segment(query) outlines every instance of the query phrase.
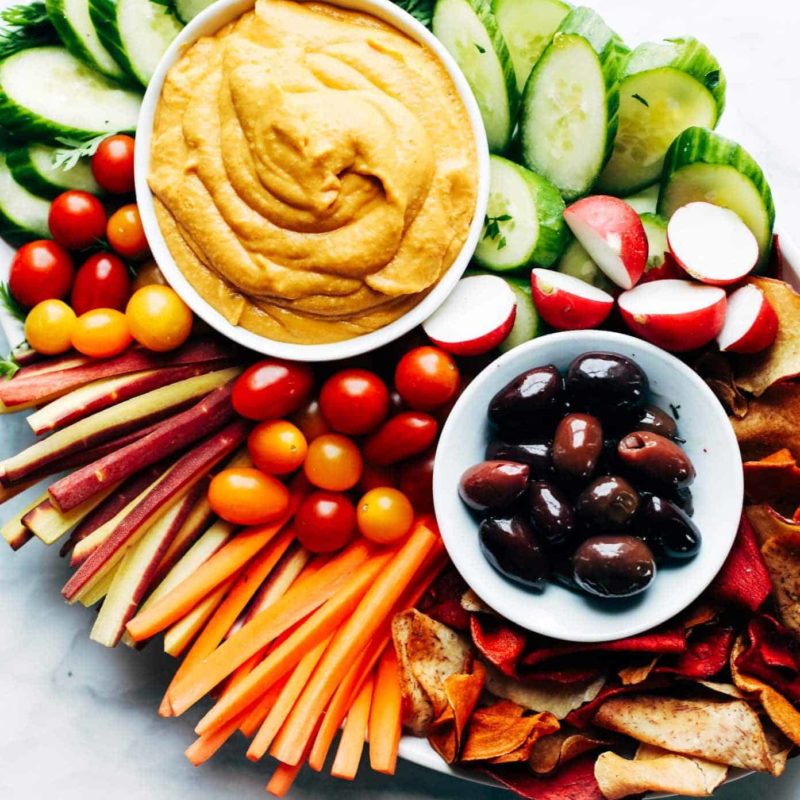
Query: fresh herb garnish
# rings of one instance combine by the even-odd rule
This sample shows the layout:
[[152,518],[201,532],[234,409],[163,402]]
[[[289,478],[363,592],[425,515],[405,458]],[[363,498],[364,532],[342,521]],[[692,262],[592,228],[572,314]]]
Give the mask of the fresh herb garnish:
[[648,101],[643,97],[637,93],[632,94],[632,98],[636,100],[646,107],[649,108],[650,106]]
[[0,282],[0,306],[13,317],[21,322],[25,322],[25,312],[16,300],[12,295],[6,283]]
[[474,43],[474,45],[478,51],[480,53],[485,55],[486,49],[477,43]]
[[0,377],[6,379],[10,379],[19,371],[20,367],[11,354],[5,359],[0,359]]
[[4,59],[21,50],[33,47],[57,42],[58,38],[55,29],[49,19],[43,2],[34,2],[29,4],[15,5],[0,11],[0,59]]
[[711,92],[719,86],[721,79],[721,73],[719,69],[707,72],[704,81],[705,85]]
[[670,404],[670,408],[675,419],[678,420],[680,419],[680,415],[679,413],[681,406],[679,405]]
[[431,26],[434,6],[436,0],[394,0],[395,4],[402,8],[409,13],[429,29]]
[[505,249],[507,243],[506,239],[501,230],[500,223],[508,222],[512,220],[511,216],[507,214],[503,214],[493,217],[486,214],[484,222],[484,226],[483,239],[497,242],[497,250]]
[[56,150],[53,159],[53,167],[67,171],[75,167],[81,158],[93,156],[97,151],[101,143],[112,134],[105,133],[87,140],[81,140],[64,137],[56,137],[56,141],[65,146]]

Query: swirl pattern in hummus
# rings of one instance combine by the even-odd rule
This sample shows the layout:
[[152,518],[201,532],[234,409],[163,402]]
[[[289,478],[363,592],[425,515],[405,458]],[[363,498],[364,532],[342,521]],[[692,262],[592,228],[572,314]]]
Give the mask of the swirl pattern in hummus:
[[455,260],[466,239],[474,211],[477,186],[475,143],[467,114],[447,71],[431,51],[375,17],[322,3],[287,0],[258,0],[255,8],[210,37],[200,39],[174,64],[165,81],[154,124],[150,181],[160,225],[171,253],[190,283],[232,323],[277,340],[302,343],[336,342],[378,329],[403,315],[432,289]]

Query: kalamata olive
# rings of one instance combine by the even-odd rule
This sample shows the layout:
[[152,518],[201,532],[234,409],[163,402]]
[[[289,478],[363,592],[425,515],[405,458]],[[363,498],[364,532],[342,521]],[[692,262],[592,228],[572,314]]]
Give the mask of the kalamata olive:
[[653,405],[646,405],[642,410],[634,426],[630,426],[636,430],[648,431],[659,434],[667,438],[672,439],[677,435],[677,424],[673,417],[658,407]]
[[647,431],[636,431],[626,436],[619,442],[618,453],[620,460],[632,472],[665,484],[679,487],[688,485],[694,480],[695,470],[690,460],[683,450],[675,443],[661,435]]
[[478,511],[484,511],[488,509],[506,509],[521,497],[527,486],[529,475],[529,465],[506,461],[486,461],[469,468],[462,475],[459,487],[459,493],[463,501],[470,507]]
[[694,513],[694,500],[690,487],[679,487],[672,490],[669,499],[673,502],[691,518]]
[[636,513],[640,502],[639,495],[630,483],[620,476],[604,476],[596,479],[582,491],[576,502],[576,512],[581,519],[600,530],[610,530],[626,525]]
[[490,460],[506,460],[529,464],[531,477],[543,478],[550,474],[552,465],[552,444],[545,440],[512,443],[501,440],[494,440],[487,445],[486,458]]
[[507,577],[533,588],[541,589],[550,572],[548,557],[531,525],[524,518],[517,516],[509,517],[489,517],[482,522],[479,528],[479,540],[484,556],[495,569]]
[[700,531],[688,515],[672,502],[656,495],[644,499],[636,521],[637,527],[656,556],[662,556],[675,559],[688,559],[697,555],[701,546],[702,539]]
[[573,556],[574,578],[579,587],[591,594],[601,597],[628,597],[644,591],[656,576],[656,566],[652,552],[643,541],[632,536],[616,535],[607,535],[589,538],[580,545]]
[[557,486],[550,482],[540,480],[531,482],[529,489],[529,508],[530,518],[535,530],[540,534],[545,541],[551,545],[559,546],[571,540],[577,532],[577,526],[575,516],[567,497]]
[[560,421],[555,433],[553,445],[553,464],[558,472],[581,479],[587,478],[594,472],[603,449],[603,435],[601,423],[596,417],[585,414],[569,414]]
[[649,390],[649,383],[646,375],[638,365],[629,359],[617,354],[601,352],[589,352],[577,357],[571,364],[567,372],[566,387],[572,407],[596,412],[601,416],[605,413],[622,414],[636,410],[643,406]]
[[533,430],[552,423],[554,415],[563,408],[563,378],[555,366],[547,365],[524,372],[512,380],[494,396],[489,405],[488,414],[490,421],[503,430]]

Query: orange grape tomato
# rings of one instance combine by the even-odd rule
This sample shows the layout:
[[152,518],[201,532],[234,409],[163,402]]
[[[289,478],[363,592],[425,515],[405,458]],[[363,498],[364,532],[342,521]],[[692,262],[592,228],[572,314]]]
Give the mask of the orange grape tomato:
[[379,544],[393,544],[404,538],[411,528],[414,518],[414,510],[408,498],[399,490],[389,487],[371,489],[360,500],[357,507],[357,522],[360,531],[365,538]]
[[323,434],[310,443],[304,464],[304,472],[309,481],[318,488],[333,491],[346,491],[354,487],[360,479],[363,468],[363,460],[357,445],[349,438],[339,434]]
[[289,493],[285,485],[273,477],[255,468],[230,468],[222,471],[213,478],[209,486],[208,499],[212,510],[225,521],[238,525],[258,525],[274,520],[287,510],[289,503]]
[[137,205],[133,203],[121,207],[111,215],[106,225],[106,237],[112,248],[122,256],[134,259],[142,258],[150,252]]
[[356,531],[356,510],[347,496],[335,492],[317,491],[307,496],[301,503],[294,519],[294,529],[299,542],[308,550],[315,553],[326,553],[340,550],[352,540]]
[[302,466],[305,459],[308,447],[305,436],[297,426],[286,420],[273,420],[260,423],[251,432],[248,439],[248,449],[250,457],[256,467],[270,474],[281,475],[290,473]]
[[453,400],[458,393],[460,385],[460,376],[458,368],[452,357],[441,349],[429,345],[412,349],[403,356],[398,363],[395,372],[395,387],[406,404],[414,410],[429,411],[440,407]]
[[167,352],[175,349],[185,343],[191,333],[194,319],[191,310],[171,287],[159,285],[149,285],[137,290],[130,299],[127,305],[126,312],[133,337],[146,349],[157,352]]
[[77,318],[73,310],[64,301],[53,299],[48,299],[37,304],[29,313],[25,322],[25,334],[28,344],[36,351],[44,355],[57,355],[68,351],[72,346],[72,337]]
[[117,310],[104,308],[89,311],[79,317],[75,325],[72,336],[72,346],[81,353],[93,358],[107,358],[115,356],[124,351],[132,343],[132,338],[126,315]]

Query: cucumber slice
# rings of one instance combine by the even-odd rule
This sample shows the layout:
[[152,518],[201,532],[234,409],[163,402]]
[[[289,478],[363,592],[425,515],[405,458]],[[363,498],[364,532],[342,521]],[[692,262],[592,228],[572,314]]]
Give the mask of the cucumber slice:
[[213,3],[216,0],[174,0],[174,7],[176,15],[183,23],[187,23]]
[[596,182],[611,153],[618,124],[618,80],[626,50],[620,39],[593,11],[578,7],[566,17],[534,68],[525,87],[520,118],[522,156],[526,165],[558,187],[565,199],[570,201],[588,193]]
[[557,189],[544,179],[523,167],[499,156],[490,156],[491,177],[487,213],[482,235],[474,255],[476,262],[489,270],[501,272],[532,266],[550,266],[562,252],[566,239],[566,226],[563,219],[564,203]]
[[169,8],[150,0],[89,0],[91,20],[101,41],[124,71],[143,85],[148,84],[163,54],[183,27]]
[[665,255],[669,250],[667,231],[667,219],[657,214],[645,213],[639,215],[648,241],[648,257],[646,271],[663,266]]
[[0,62],[0,116],[4,127],[14,134],[24,138],[54,139],[61,137],[84,139],[107,133],[135,132],[141,98],[140,94],[122,88],[95,72],[63,48],[55,46],[46,46],[22,50]]
[[492,8],[505,41],[513,64],[519,91],[523,91],[528,76],[555,32],[570,10],[569,6],[560,0],[493,0]]
[[558,272],[574,277],[615,296],[619,293],[619,287],[612,283],[600,269],[577,239],[573,239],[566,248],[556,268]]
[[676,136],[686,129],[694,126],[714,128],[724,108],[726,84],[720,65],[705,45],[691,37],[641,45],[635,49],[628,60],[620,86],[620,103],[619,126],[612,156],[600,178],[597,188],[607,193],[625,196],[652,184],[660,178],[666,152]]
[[433,15],[432,30],[455,59],[465,76],[474,94],[482,115],[490,150],[494,152],[504,152],[510,143],[514,127],[519,99],[512,61],[505,42],[487,0],[438,0]]
[[693,201],[705,201],[728,208],[737,213],[753,232],[759,244],[759,269],[763,270],[769,262],[775,218],[775,207],[770,187],[759,165],[740,145],[706,129],[694,127],[680,134],[672,144],[666,156],[658,204],[658,212],[669,219],[677,209]]
[[542,333],[542,323],[531,296],[530,279],[507,276],[503,276],[514,293],[516,300],[516,312],[515,321],[511,331],[506,339],[499,346],[499,352],[504,353],[522,344],[535,338]]
[[45,0],[47,14],[64,45],[74,56],[105,76],[117,81],[122,81],[126,78],[125,74],[101,42],[92,23],[89,12],[89,0]]
[[50,202],[32,194],[15,182],[4,158],[0,156],[0,237],[13,246],[17,246],[36,239],[50,238],[48,218]]
[[656,184],[635,194],[625,198],[626,202],[640,214],[650,213],[655,214],[658,200],[659,190],[659,186]]
[[57,149],[41,144],[16,147],[6,153],[6,161],[15,181],[28,191],[43,198],[52,199],[64,191],[72,189],[84,191],[97,195],[102,193],[102,189],[94,179],[88,159],[84,159],[68,170],[55,167],[53,163]]

